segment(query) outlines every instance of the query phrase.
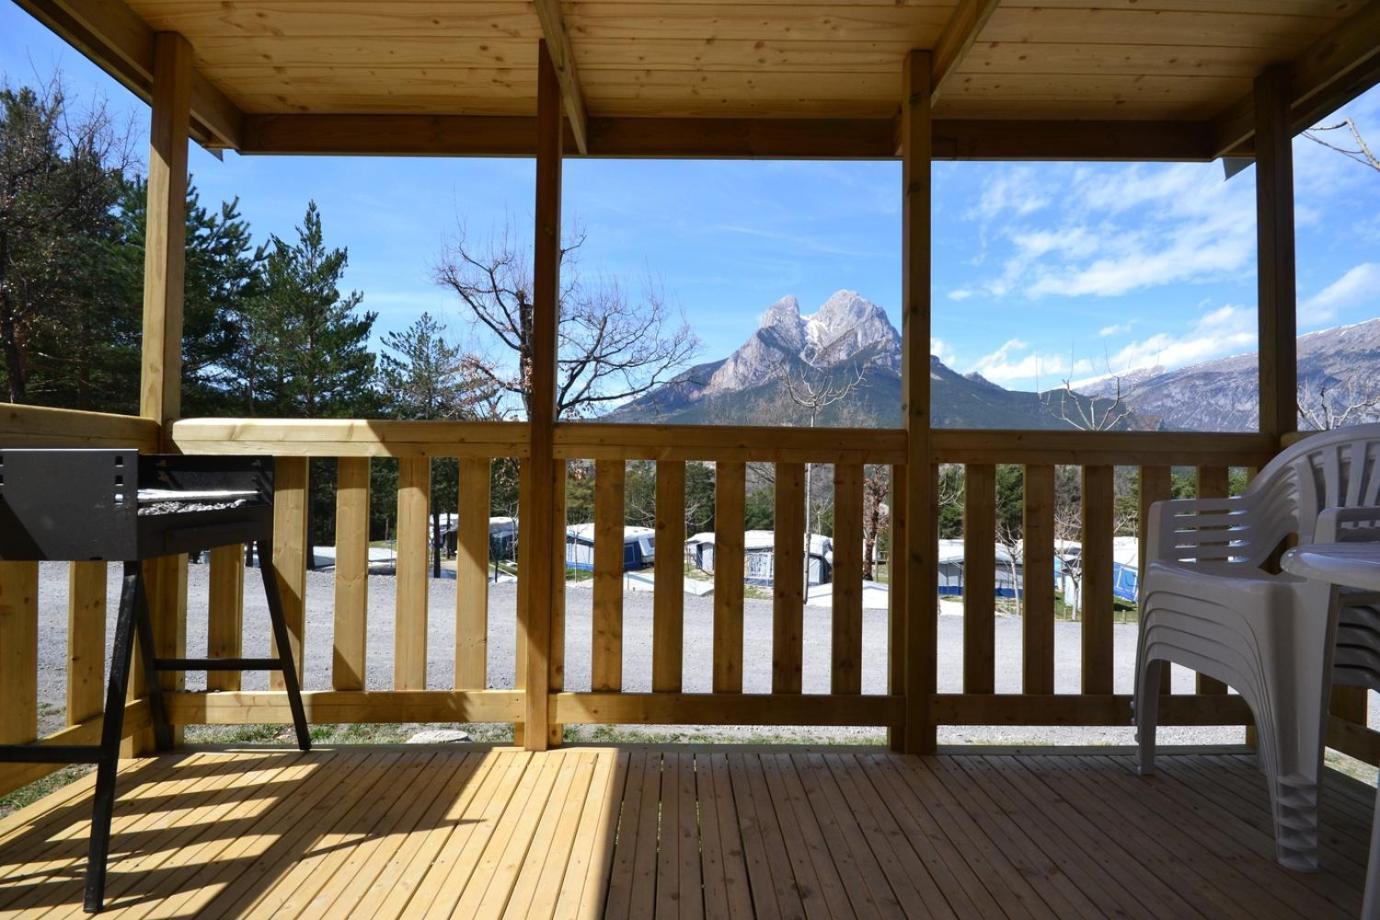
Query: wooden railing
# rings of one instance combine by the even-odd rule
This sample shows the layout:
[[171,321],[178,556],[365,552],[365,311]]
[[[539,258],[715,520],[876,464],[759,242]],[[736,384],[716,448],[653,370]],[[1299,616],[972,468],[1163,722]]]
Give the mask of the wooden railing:
[[[1229,467],[1256,468],[1273,454],[1268,438],[1255,434],[1108,432],[1006,432],[935,431],[935,455],[938,463],[964,465],[964,545],[963,692],[936,695],[936,714],[939,725],[1129,725],[1130,695],[1113,693],[1113,562],[1116,467],[1134,467],[1138,494],[1141,560],[1144,556],[1147,510],[1153,502],[1171,497],[1172,468],[1195,467],[1196,493],[1207,498],[1227,495]],[[996,479],[999,464],[1022,467],[1023,566],[1021,676],[1020,693],[995,693],[995,611]],[[1055,485],[1058,466],[1078,466],[1081,502],[1077,540],[1081,545],[1081,681],[1077,692],[1055,693]],[[1243,703],[1219,683],[1199,676],[1194,694],[1174,694],[1160,705],[1163,724],[1196,725],[1248,724],[1249,715]]]
[[[906,440],[902,430],[628,426],[573,422],[555,427],[557,470],[575,462],[593,464],[596,544],[590,627],[591,673],[589,688],[566,686],[565,592],[551,597],[550,718],[553,739],[565,723],[904,726],[905,566],[891,569],[885,692],[862,693],[862,483],[868,466],[891,466],[897,490],[905,482]],[[490,465],[503,458],[520,464],[519,519],[531,519],[527,426],[519,423],[249,420],[182,420],[170,426],[169,446],[191,454],[270,454],[278,458],[274,559],[297,661],[327,638],[305,633],[309,462],[328,457],[338,463],[330,686],[305,685],[308,716],[316,723],[416,721],[523,723],[525,644],[516,642],[515,686],[498,688],[489,670],[488,535]],[[1129,695],[1113,692],[1112,515],[1117,466],[1138,468],[1140,509],[1170,493],[1172,468],[1194,467],[1198,495],[1225,495],[1230,467],[1257,468],[1273,454],[1268,437],[1252,434],[935,431],[934,461],[964,467],[965,598],[962,689],[933,696],[938,725],[1127,725]],[[743,545],[746,481],[749,464],[771,470],[777,531],[804,532],[806,464],[833,467],[835,549],[827,690],[802,681],[805,627],[804,546],[785,539],[774,546],[769,685],[745,688]],[[650,686],[631,693],[620,669],[624,650],[622,556],[624,476],[629,461],[654,461],[656,530]],[[0,743],[32,741],[37,733],[37,565],[30,563],[0,563]],[[445,689],[428,689],[428,520],[430,465],[437,458],[457,459],[459,504],[454,681]],[[708,688],[686,689],[684,570],[686,464],[714,465],[717,551]],[[81,562],[70,567],[66,728],[47,741],[93,741],[101,727],[106,566]],[[393,680],[387,688],[367,688],[368,642],[369,463],[380,456],[398,461]],[[1024,586],[1020,692],[996,692],[996,484],[1000,465],[1023,466]],[[1081,677],[1078,688],[1055,688],[1054,503],[1057,466],[1078,466],[1082,499]],[[155,423],[116,416],[10,406],[0,408],[0,444],[28,446],[158,446]],[[205,694],[171,689],[169,711],[174,723],[286,723],[289,708],[278,690],[246,691],[233,671],[210,674]],[[212,552],[209,569],[208,653],[228,656],[240,653],[245,564],[237,548]],[[1167,724],[1248,724],[1246,708],[1220,684],[1200,678],[1192,694],[1172,694],[1160,708]],[[1366,727],[1364,695],[1340,691],[1329,743],[1370,760],[1380,759],[1380,734]],[[565,559],[565,477],[557,475],[554,501],[553,558]],[[527,608],[529,554],[544,550],[519,540],[517,615]],[[0,789],[8,790],[43,775],[50,767],[0,766]],[[892,541],[924,523],[904,520],[904,496],[892,491]],[[126,731],[137,739],[148,730],[147,708],[137,700],[130,705]],[[185,630],[165,623],[159,641],[176,643]]]

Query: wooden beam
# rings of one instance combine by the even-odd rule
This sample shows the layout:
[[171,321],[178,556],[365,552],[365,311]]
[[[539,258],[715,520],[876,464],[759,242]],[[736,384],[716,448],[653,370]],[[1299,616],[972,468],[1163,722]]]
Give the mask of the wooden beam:
[[130,416],[4,403],[0,405],[0,442],[11,448],[30,447],[118,447],[157,450],[159,445],[159,424],[153,420]]
[[564,465],[556,463],[554,455],[558,321],[560,289],[562,138],[560,86],[557,71],[545,41],[540,43],[538,58],[538,120],[533,275],[533,336],[529,402],[530,462],[530,523],[524,522],[525,542],[538,550],[530,553],[523,575],[528,581],[525,609],[520,614],[518,640],[524,647],[526,707],[524,742],[529,750],[544,750],[549,743],[550,707],[550,658],[553,592],[564,587],[564,564],[548,551],[554,543],[554,481],[558,468],[564,475]]
[[[17,4],[78,50],[144,101],[152,103],[155,68],[155,31],[122,0],[16,0]],[[190,132],[193,139],[210,149],[238,147],[243,115],[234,103],[200,74],[194,71],[190,75]]]
[[160,32],[155,43],[155,75],[148,165],[140,416],[165,425],[180,415],[181,363],[183,319],[189,104],[192,60],[190,45],[180,35]]
[[646,424],[637,425],[581,422],[558,423],[555,433],[555,454],[560,459],[613,459],[792,462],[809,463],[903,463],[906,455],[905,431],[898,429],[817,428],[813,429],[757,426],[721,426]]
[[937,679],[937,617],[936,566],[932,512],[934,480],[930,406],[932,164],[931,159],[931,89],[932,57],[929,51],[913,50],[905,57],[902,87],[902,190],[903,194],[902,241],[902,395],[907,447],[906,486],[906,543],[897,564],[906,566],[905,663],[905,746],[908,754],[933,752],[937,734],[932,701]]
[[808,725],[889,726],[903,718],[905,700],[902,696],[873,694],[855,695],[774,693],[770,694],[579,692],[552,693],[554,718],[566,724],[703,724]]
[[[778,119],[614,117],[591,116],[588,123],[591,156],[653,158],[889,160],[899,158],[898,122],[893,118]],[[531,157],[536,149],[536,118],[520,116],[291,114],[245,115],[241,154],[496,156]],[[1216,155],[1211,124],[1192,122],[955,119],[934,121],[933,152],[934,159],[976,160],[1209,161]]]
[[[208,418],[176,421],[172,426],[171,442],[180,451],[191,454],[265,454],[281,457],[393,457],[526,458],[528,451],[528,427],[525,423],[509,422],[292,419],[254,419]],[[0,426],[4,419],[4,410],[0,410]]]
[[[1293,135],[1313,125],[1320,119],[1361,94],[1380,81],[1380,3],[1370,2],[1316,41],[1301,55],[1283,67],[1282,88],[1285,98],[1286,122],[1289,134]],[[1213,121],[1214,145],[1217,155],[1247,156],[1258,128],[1254,112],[1257,99],[1254,92],[1241,98]]]
[[932,55],[930,86],[931,103],[938,99],[945,84],[958,69],[1001,0],[959,0],[935,45]]
[[[308,720],[314,724],[374,722],[504,722],[516,720],[523,712],[523,691],[497,690],[332,691],[303,691],[302,696]],[[174,724],[291,724],[292,716],[285,691],[241,691],[208,693],[180,692],[166,695],[169,720]]]
[[1290,76],[1285,67],[1272,67],[1255,80],[1257,239],[1259,378],[1259,430],[1274,441],[1297,428],[1297,341],[1294,203],[1292,130],[1289,110]]
[[[1057,694],[1041,695],[1007,694],[994,695],[940,694],[935,697],[935,711],[940,725],[1127,725],[1131,719],[1131,695]],[[1161,725],[1251,725],[1251,711],[1239,695],[1212,696],[1176,695],[1163,697],[1159,702]]]
[[576,148],[582,154],[589,153],[586,107],[577,74],[572,44],[563,19],[559,0],[534,0],[534,6],[545,39],[544,46],[554,68]]

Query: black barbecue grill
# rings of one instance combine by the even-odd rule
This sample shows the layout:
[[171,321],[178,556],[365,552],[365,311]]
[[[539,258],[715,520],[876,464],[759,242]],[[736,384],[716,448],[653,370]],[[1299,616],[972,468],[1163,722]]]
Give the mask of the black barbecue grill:
[[[139,453],[135,450],[89,449],[74,450],[0,449],[0,561],[120,561],[125,567],[100,745],[0,745],[0,762],[95,763],[98,767],[86,880],[85,907],[90,913],[101,910],[123,719],[134,641],[140,645],[156,742],[160,751],[172,748],[172,734],[157,677],[159,671],[214,670],[281,670],[301,750],[309,750],[310,740],[276,580],[268,563],[272,558],[274,463],[271,457],[196,457]],[[278,656],[270,658],[157,658],[141,560],[249,543],[256,545]]]

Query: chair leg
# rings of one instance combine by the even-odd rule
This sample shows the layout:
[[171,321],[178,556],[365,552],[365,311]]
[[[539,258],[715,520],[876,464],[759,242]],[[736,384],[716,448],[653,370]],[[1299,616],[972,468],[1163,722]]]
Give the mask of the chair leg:
[[128,691],[138,598],[141,588],[139,563],[125,563],[123,585],[113,645],[112,661],[102,728],[100,759],[98,763],[85,883],[84,910],[90,914],[103,910],[103,898],[111,830],[120,744],[123,736],[123,719]]
[[284,684],[288,697],[300,751],[310,750],[311,741],[297,673],[284,616],[281,599],[271,561],[273,556],[271,541],[264,540],[257,543],[257,554],[270,614],[271,627],[278,650]]
[[1143,651],[1140,656],[1133,699],[1133,712],[1136,728],[1136,740],[1138,745],[1137,770],[1142,775],[1148,775],[1154,772],[1155,745],[1161,682],[1169,663],[1159,659],[1145,660]]

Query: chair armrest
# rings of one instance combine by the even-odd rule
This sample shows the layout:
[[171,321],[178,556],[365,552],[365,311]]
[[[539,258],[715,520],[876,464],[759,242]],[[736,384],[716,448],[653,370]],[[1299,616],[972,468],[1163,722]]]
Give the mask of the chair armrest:
[[1380,541],[1380,506],[1353,506],[1326,509],[1319,514],[1315,525],[1313,543],[1358,542],[1369,542]]
[[1231,498],[1197,499],[1180,499],[1155,502],[1150,509],[1147,530],[1146,562],[1187,560],[1225,562],[1232,556],[1246,555],[1244,547],[1231,554],[1226,551],[1230,531],[1253,525],[1255,504],[1246,495]]

